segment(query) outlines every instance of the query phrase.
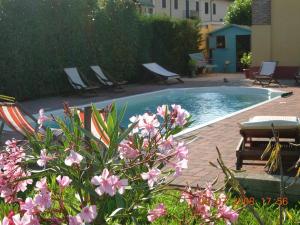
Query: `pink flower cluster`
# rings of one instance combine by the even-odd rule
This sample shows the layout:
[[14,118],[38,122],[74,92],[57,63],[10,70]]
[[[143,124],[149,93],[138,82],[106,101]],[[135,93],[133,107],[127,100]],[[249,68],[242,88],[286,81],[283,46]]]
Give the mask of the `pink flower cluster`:
[[5,150],[0,153],[0,167],[1,171],[0,176],[0,195],[5,201],[9,203],[13,202],[18,201],[17,196],[17,192],[23,192],[27,189],[27,185],[32,183],[32,179],[19,180],[31,175],[30,173],[23,170],[20,165],[25,159],[25,152],[23,148],[17,145],[18,142],[14,139],[10,141],[6,141],[6,146]]
[[166,215],[167,213],[166,209],[164,205],[165,204],[160,203],[155,209],[149,211],[148,214],[147,218],[149,222],[152,222],[161,217]]
[[134,159],[138,157],[140,153],[138,149],[136,149],[131,141],[127,140],[123,140],[119,145],[118,150],[120,154],[120,158],[123,159]]
[[182,193],[182,200],[187,202],[193,211],[195,215],[199,216],[201,218],[206,222],[212,222],[218,219],[222,219],[228,224],[234,223],[238,218],[238,213],[230,208],[232,207],[226,205],[226,194],[221,194],[217,197],[215,193],[212,191],[212,187],[210,184],[203,190],[197,190],[193,192],[189,189]]
[[92,206],[87,206],[82,209],[80,213],[75,216],[70,216],[69,214],[69,225],[81,225],[85,223],[91,223],[97,216],[97,209],[95,205],[90,205]]
[[[178,105],[171,105],[171,111],[167,105],[162,105],[157,108],[157,113],[155,114],[146,113],[142,115],[131,117],[130,120],[133,123],[137,123],[128,139],[121,142],[118,148],[119,154],[121,159],[137,160],[142,161],[146,158],[152,161],[151,167],[148,172],[141,173],[142,180],[147,180],[149,188],[153,188],[155,183],[158,181],[161,171],[154,165],[160,165],[163,163],[174,171],[174,176],[178,176],[181,175],[183,169],[187,168],[188,149],[183,142],[176,142],[173,137],[169,132],[171,130],[177,127],[184,127],[188,122],[190,117],[189,113]],[[133,141],[133,140],[138,137],[138,141]]]
[[109,171],[105,168],[103,171],[101,176],[94,176],[91,181],[91,183],[98,187],[95,189],[96,193],[100,196],[104,194],[105,193],[111,196],[113,196],[116,194],[117,190],[119,194],[123,194],[125,190],[125,187],[128,186],[128,180],[126,179],[121,179],[120,181],[120,178],[114,175],[110,175]]
[[37,164],[41,167],[46,167],[47,162],[54,159],[54,157],[50,155],[47,154],[47,150],[46,149],[42,149],[40,154],[40,158],[41,159],[37,160]]

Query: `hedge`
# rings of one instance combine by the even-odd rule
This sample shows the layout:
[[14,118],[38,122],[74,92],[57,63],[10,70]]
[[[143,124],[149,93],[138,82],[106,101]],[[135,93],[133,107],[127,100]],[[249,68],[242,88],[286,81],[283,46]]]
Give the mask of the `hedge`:
[[155,61],[177,72],[184,74],[188,72],[187,62],[189,52],[197,51],[198,30],[195,22],[185,20],[175,21],[165,17],[145,17],[138,15],[134,2],[129,0],[101,0],[100,3],[95,0],[0,0],[0,90],[4,88],[4,94],[15,96],[18,100],[57,95],[72,91],[63,72],[63,68],[76,66],[88,76],[93,79],[87,66],[98,63],[108,73],[118,79],[128,80],[133,82],[141,80],[141,63]]

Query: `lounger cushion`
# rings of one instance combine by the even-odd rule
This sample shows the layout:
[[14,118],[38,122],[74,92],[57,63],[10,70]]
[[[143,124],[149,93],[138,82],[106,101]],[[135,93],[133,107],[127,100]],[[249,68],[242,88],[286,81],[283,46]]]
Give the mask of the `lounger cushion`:
[[251,129],[271,129],[273,123],[275,129],[287,129],[300,128],[300,121],[298,117],[288,116],[256,116],[251,118],[246,122],[239,123],[239,125],[242,130]]

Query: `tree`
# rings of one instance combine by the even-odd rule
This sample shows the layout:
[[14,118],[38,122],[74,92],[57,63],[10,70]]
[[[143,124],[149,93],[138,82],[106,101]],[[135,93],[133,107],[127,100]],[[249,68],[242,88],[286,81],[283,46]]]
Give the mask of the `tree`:
[[252,6],[252,0],[236,0],[229,6],[228,11],[225,17],[225,22],[228,24],[250,25],[251,25],[252,13],[251,4]]

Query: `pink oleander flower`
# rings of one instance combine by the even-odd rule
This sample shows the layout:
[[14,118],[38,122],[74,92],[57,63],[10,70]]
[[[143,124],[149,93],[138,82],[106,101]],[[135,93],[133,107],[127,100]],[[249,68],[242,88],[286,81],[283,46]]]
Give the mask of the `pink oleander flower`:
[[166,215],[167,213],[166,209],[163,203],[161,203],[154,209],[149,211],[148,214],[147,218],[149,222],[153,222],[154,221],[158,218]]
[[35,187],[36,187],[35,190],[42,192],[48,192],[47,178],[45,177],[43,178],[39,181],[37,181]]
[[56,179],[60,187],[61,188],[63,189],[64,188],[68,186],[69,186],[72,181],[72,179],[71,179],[67,176],[63,176],[62,178],[60,174]]
[[167,105],[161,105],[163,106],[158,106],[157,109],[157,115],[158,115],[163,118],[165,118],[165,116],[170,114],[170,112]]
[[[137,123],[139,121],[140,117],[141,116],[133,116],[129,118],[129,119],[131,123],[131,124],[128,125],[128,127],[132,126],[133,123]],[[138,124],[132,129],[131,134],[135,134],[139,132],[139,129]]]
[[141,116],[140,117],[138,124],[139,129],[141,129],[141,132],[142,136],[147,136],[154,137],[158,130],[156,129],[158,128],[160,124],[155,114],[151,115],[148,113],[146,113]]
[[36,213],[37,209],[36,210],[36,205],[32,198],[28,197],[27,197],[25,201],[26,202],[21,202],[20,205],[20,209],[25,211],[28,215],[32,215]]
[[95,190],[96,193],[100,196],[106,193],[111,196],[114,196],[116,193],[117,190],[120,194],[124,194],[125,186],[129,185],[127,179],[124,179],[120,180],[119,177],[112,175],[113,176],[109,176],[109,172],[108,169],[105,168],[103,171],[101,176],[94,176],[91,181],[91,183],[97,186],[98,186]]
[[159,151],[164,154],[168,154],[170,151],[171,150],[172,150],[176,143],[172,135],[167,138],[168,139],[162,138],[164,139],[160,140],[158,147]]
[[0,225],[9,225],[13,224],[13,221],[8,218],[9,217],[4,217],[2,221],[1,223],[0,221]]
[[120,154],[120,158],[123,159],[134,159],[139,156],[139,150],[132,147],[133,146],[131,141],[125,140],[119,144],[118,150]]
[[80,214],[79,214],[81,219],[85,222],[88,223],[92,222],[97,216],[97,209],[95,205],[91,205],[93,206],[87,206],[83,208]]
[[83,222],[79,214],[75,216],[70,216],[69,214],[68,219],[69,225],[82,225],[83,223]]
[[78,153],[72,150],[71,149],[70,154],[65,160],[65,164],[68,166],[72,166],[74,164],[81,164],[79,163],[83,160],[83,156],[82,156]]
[[180,160],[187,159],[188,153],[188,149],[185,145],[184,142],[180,142],[176,147],[175,149],[175,153],[178,159]]
[[176,105],[174,104],[170,106],[172,107],[172,108],[171,117],[172,117],[171,122],[176,125],[180,126],[184,126],[187,122],[187,118],[188,119],[190,115],[186,110],[182,109],[180,105]]
[[44,112],[44,109],[40,109],[39,112],[39,117],[37,122],[40,126],[38,127],[41,128],[42,127],[44,122],[49,120],[49,117],[46,116]]
[[42,149],[41,151],[40,158],[41,159],[37,160],[37,164],[41,167],[42,167],[46,166],[47,162],[53,159],[53,156],[47,155],[47,151],[46,149]]
[[4,198],[4,201],[10,203],[18,201],[17,196],[17,192],[23,192],[27,189],[27,185],[32,183],[32,179],[23,179],[31,175],[30,172],[25,171],[21,168],[19,164],[24,161],[26,156],[25,152],[23,148],[17,145],[17,141],[14,139],[6,141],[6,147],[4,151],[0,152],[0,167],[1,171],[0,176],[0,194],[1,198]]
[[218,218],[222,218],[228,223],[226,224],[230,224],[236,222],[238,218],[239,214],[233,210],[229,207],[225,205],[222,206],[218,208],[218,212],[217,216]]
[[173,162],[169,162],[170,165],[175,169],[174,176],[176,177],[181,175],[182,174],[182,170],[185,169],[189,168],[188,167],[188,160],[186,159],[184,159],[175,163]]
[[31,215],[29,215],[25,213],[22,217],[18,214],[14,215],[12,218],[14,225],[38,225],[40,224],[37,218]]
[[51,207],[51,192],[40,192],[39,194],[35,195],[34,200],[34,202],[39,210],[42,211],[42,212]]
[[128,180],[126,179],[121,179],[120,181],[119,177],[113,175],[113,176],[110,177],[109,180],[112,186],[112,188],[114,191],[114,193],[117,189],[119,194],[123,194],[125,191],[125,187],[128,186]]
[[160,170],[156,168],[151,168],[153,169],[148,169],[150,170],[146,173],[142,173],[141,176],[143,180],[147,180],[148,181],[148,185],[151,189],[153,187],[155,182],[157,182],[158,178],[161,173],[161,171]]

